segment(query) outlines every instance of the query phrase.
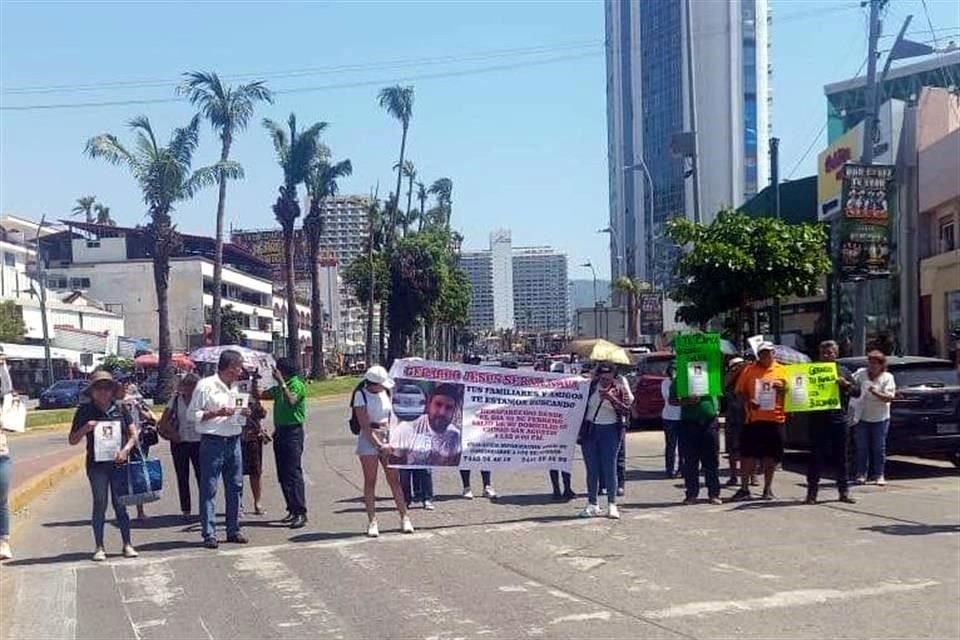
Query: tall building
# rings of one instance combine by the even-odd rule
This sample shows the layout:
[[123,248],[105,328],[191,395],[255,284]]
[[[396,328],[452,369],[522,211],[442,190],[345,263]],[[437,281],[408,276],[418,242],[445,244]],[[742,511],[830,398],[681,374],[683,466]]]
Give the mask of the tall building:
[[564,333],[569,325],[569,292],[566,255],[551,247],[513,247],[510,232],[499,230],[491,233],[489,250],[462,251],[460,263],[468,275],[472,288],[470,311],[470,327],[475,331],[488,331],[514,329],[527,333]]
[[[679,215],[694,218],[693,181],[688,179],[689,163],[671,152],[674,134],[696,130],[699,150],[700,208],[703,222],[709,222],[722,206],[739,206],[766,184],[769,117],[768,13],[766,0],[695,1],[687,0],[605,0],[607,73],[608,145],[611,243],[611,272],[615,278],[624,274],[667,285],[677,249],[665,237],[665,221]],[[685,6],[690,3],[694,79],[693,97],[689,92]],[[689,106],[692,96],[698,121],[691,127]]]

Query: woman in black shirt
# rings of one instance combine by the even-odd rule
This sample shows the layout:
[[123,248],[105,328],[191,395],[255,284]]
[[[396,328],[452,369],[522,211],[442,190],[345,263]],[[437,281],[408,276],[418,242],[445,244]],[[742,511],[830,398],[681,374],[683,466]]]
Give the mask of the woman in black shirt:
[[[76,445],[86,438],[86,470],[93,498],[92,523],[96,549],[92,559],[97,562],[107,559],[104,547],[104,530],[108,493],[111,494],[114,511],[123,542],[123,556],[131,558],[139,555],[131,543],[130,523],[125,506],[119,503],[110,486],[111,473],[115,465],[126,463],[130,453],[136,443],[137,434],[136,427],[114,399],[116,383],[108,371],[97,371],[93,375],[85,392],[92,401],[80,405],[75,413],[69,437],[70,445]],[[119,447],[113,454],[113,459],[103,459],[109,452],[109,443],[116,425],[120,425]],[[96,437],[100,439],[99,447],[95,441]]]

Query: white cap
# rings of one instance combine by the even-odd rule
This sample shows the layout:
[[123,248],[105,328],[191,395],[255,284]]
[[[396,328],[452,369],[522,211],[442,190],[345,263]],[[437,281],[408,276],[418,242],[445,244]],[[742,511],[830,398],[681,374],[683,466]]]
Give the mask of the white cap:
[[745,362],[744,358],[740,357],[732,357],[728,363],[728,366],[732,367],[742,363]]
[[775,351],[775,347],[774,343],[768,341],[764,341],[758,345],[757,350],[758,354],[763,351]]
[[377,365],[368,369],[364,377],[364,381],[374,384],[381,385],[387,389],[391,389],[396,385],[390,377],[388,373],[384,367]]

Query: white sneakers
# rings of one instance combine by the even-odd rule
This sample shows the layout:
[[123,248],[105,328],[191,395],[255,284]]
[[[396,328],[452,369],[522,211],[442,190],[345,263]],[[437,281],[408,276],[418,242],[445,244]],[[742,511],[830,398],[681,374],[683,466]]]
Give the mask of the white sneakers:
[[495,499],[497,496],[497,494],[493,487],[488,485],[483,488],[483,496],[489,499]]
[[93,562],[101,562],[106,560],[107,558],[105,551],[102,547],[98,547],[92,557]]
[[465,499],[472,500],[474,497],[474,495],[471,488],[465,488],[461,496]]
[[371,520],[368,525],[367,534],[368,537],[375,538],[379,537],[379,529],[378,524],[376,520]]
[[130,544],[125,544],[123,547],[123,556],[127,558],[135,558],[139,556],[139,555],[135,548]]
[[601,513],[597,505],[589,504],[579,513],[579,517],[584,518],[589,518],[596,517]]
[[409,516],[404,515],[401,520],[401,529],[404,534],[411,534],[415,531]]
[[877,487],[878,486],[885,486],[886,484],[885,477],[881,475],[876,480]]
[[6,539],[2,539],[4,540],[0,540],[0,560],[9,560],[13,558],[13,555],[9,543]]
[[431,511],[435,510],[435,506],[433,502],[430,500],[425,500],[423,504],[423,508],[426,510],[430,510]]
[[620,520],[620,513],[617,505],[613,503],[608,505],[608,518]]

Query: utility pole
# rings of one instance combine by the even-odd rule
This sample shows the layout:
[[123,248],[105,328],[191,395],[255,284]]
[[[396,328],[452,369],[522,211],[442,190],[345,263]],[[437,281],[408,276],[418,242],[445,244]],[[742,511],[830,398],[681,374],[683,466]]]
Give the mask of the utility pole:
[[686,47],[690,128],[692,139],[691,178],[693,182],[693,207],[694,221],[699,225],[702,221],[700,206],[700,180],[698,168],[699,162],[699,147],[697,127],[697,116],[695,82],[695,73],[693,45],[692,14],[691,8],[692,0],[686,0],[685,5],[686,27]]
[[[862,145],[861,164],[868,165],[873,164],[873,148],[878,116],[876,70],[878,54],[877,50],[882,28],[879,12],[888,0],[868,0],[870,5],[869,28],[869,36],[865,98],[864,136]],[[853,346],[855,355],[863,355],[866,350],[866,296],[867,280],[862,278],[854,281],[854,327]]]
[[[773,188],[774,208],[775,217],[779,220],[781,219],[781,206],[780,189],[779,166],[779,138],[773,136],[769,142],[770,170],[771,180]],[[774,298],[773,317],[770,322],[773,326],[774,342],[780,344],[782,336],[782,306],[780,297]]]
[[35,277],[37,284],[41,318],[41,323],[44,351],[45,373],[45,386],[53,385],[54,377],[50,346],[48,319],[46,303],[45,272],[45,262],[40,241],[41,231],[45,224],[45,213],[38,224],[35,238],[36,252],[36,268]]

